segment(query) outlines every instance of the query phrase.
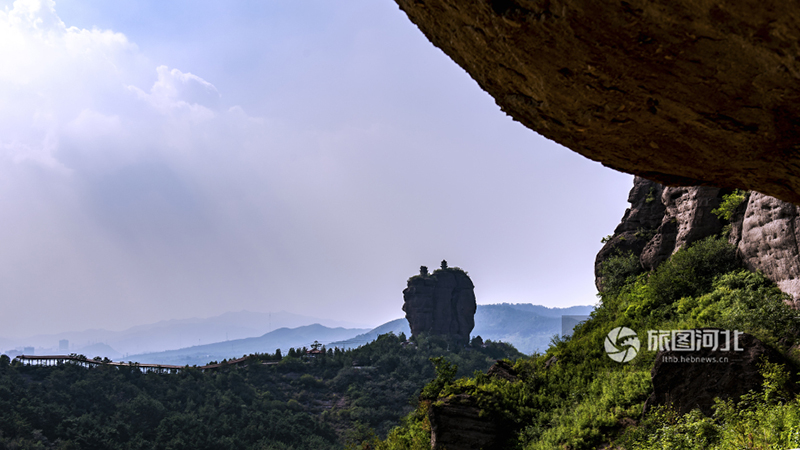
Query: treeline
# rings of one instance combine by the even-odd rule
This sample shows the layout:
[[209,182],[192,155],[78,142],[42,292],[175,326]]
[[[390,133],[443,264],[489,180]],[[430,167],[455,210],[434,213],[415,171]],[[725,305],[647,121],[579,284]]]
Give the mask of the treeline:
[[348,444],[383,436],[398,423],[400,418],[414,409],[416,399],[424,385],[436,376],[430,358],[444,355],[458,364],[462,375],[485,370],[497,359],[523,357],[510,345],[473,340],[473,345],[466,345],[438,337],[418,337],[407,343],[405,337],[388,334],[370,344],[351,350],[326,349],[311,357],[306,349],[292,349],[284,356],[280,352],[251,355],[245,363],[211,371],[187,368],[175,374],[143,373],[135,367],[100,367],[89,369],[70,364],[53,367],[25,366],[0,357],[0,448],[19,449],[238,449],[313,450],[339,449]]

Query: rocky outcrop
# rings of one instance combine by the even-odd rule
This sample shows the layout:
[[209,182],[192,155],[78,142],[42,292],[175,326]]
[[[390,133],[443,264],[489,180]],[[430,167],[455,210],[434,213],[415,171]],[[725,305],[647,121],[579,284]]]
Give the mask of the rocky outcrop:
[[[508,440],[513,439],[519,426],[507,417],[494,411],[481,409],[479,402],[474,396],[464,393],[441,398],[431,404],[428,413],[431,425],[431,450],[500,450],[510,447]],[[514,369],[512,364],[503,360],[499,360],[486,372],[489,377],[507,381],[511,383],[520,381],[519,375]],[[497,402],[487,402],[492,405]]]
[[639,258],[643,269],[653,269],[679,249],[693,242],[718,233],[722,230],[723,225],[712,211],[719,206],[721,197],[730,191],[707,187],[665,187],[655,182],[635,176],[634,184],[628,199],[631,204],[611,237],[597,255],[595,263],[596,286],[602,291],[601,264],[612,256],[631,252]]
[[[643,270],[652,270],[680,248],[695,241],[719,233],[724,224],[711,212],[719,206],[721,197],[731,191],[705,187],[666,187],[651,181],[636,177],[628,200],[631,204],[614,233],[597,255],[595,263],[596,285],[602,291],[601,264],[610,257],[618,254],[631,252],[638,257]],[[734,213],[729,224],[731,228],[729,241],[737,247],[737,252],[745,268],[754,271],[759,270],[778,285],[782,291],[792,295],[794,307],[800,306],[800,207],[763,194],[754,192],[746,196],[744,201]]]
[[513,365],[506,361],[502,360],[498,360],[487,372],[487,375],[492,378],[495,378],[505,380],[511,382],[519,381],[519,375],[513,367]]
[[[731,398],[736,399],[751,391],[761,391],[763,379],[758,370],[763,360],[780,364],[788,364],[787,360],[776,351],[768,347],[754,336],[744,333],[737,337],[734,331],[729,331],[726,339],[720,339],[717,349],[708,348],[692,351],[663,350],[658,352],[651,374],[654,391],[645,403],[645,410],[657,405],[672,405],[681,415],[697,408],[709,417],[713,412],[712,408],[715,398],[726,399]],[[715,329],[700,329],[714,332],[719,331]]]
[[712,211],[718,207],[723,193],[719,188],[701,187],[667,187],[663,189],[661,201],[665,206],[665,211],[661,223],[654,236],[645,247],[641,254],[640,259],[643,267],[648,270],[653,269],[663,262],[677,250],[693,242],[718,233],[722,230],[723,225]]
[[464,341],[468,341],[474,325],[474,317],[477,307],[474,291],[474,286],[468,275],[459,268],[446,268],[446,262],[443,267],[428,275],[426,267],[419,275],[412,277],[408,280],[407,288],[403,291],[404,301],[403,307],[413,336],[423,333],[435,335],[449,335]]
[[644,249],[653,238],[661,225],[666,209],[662,201],[663,186],[655,182],[639,177],[634,177],[634,185],[629,194],[628,201],[631,205],[625,212],[619,225],[615,228],[614,233],[607,241],[596,257],[595,266],[595,282],[598,290],[602,290],[602,281],[600,271],[600,265],[612,255],[632,253],[640,256]]
[[498,424],[482,414],[475,398],[467,394],[460,394],[445,398],[433,403],[429,410],[429,417],[431,425],[431,450],[487,450],[503,448],[499,440],[500,434]]
[[628,0],[613,2],[593,0],[395,0],[432,43],[449,56],[490,94],[504,112],[534,131],[608,167],[652,179],[668,185],[712,185],[758,191],[791,202],[800,203],[800,57],[800,11],[793,2],[740,0],[701,2],[689,0]]
[[800,211],[797,206],[759,193],[752,193],[749,197],[743,214],[735,218],[731,238],[732,242],[737,245],[738,252],[745,266],[752,271],[759,270],[770,279],[776,282],[781,290],[793,296],[794,306],[800,305],[800,248]]

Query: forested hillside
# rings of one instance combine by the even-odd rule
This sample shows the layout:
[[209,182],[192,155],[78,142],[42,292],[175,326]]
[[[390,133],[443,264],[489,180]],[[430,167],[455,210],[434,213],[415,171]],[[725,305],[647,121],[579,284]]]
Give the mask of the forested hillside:
[[318,356],[310,357],[305,349],[292,349],[283,357],[279,354],[255,354],[243,366],[203,371],[189,367],[175,374],[143,373],[132,367],[101,367],[89,369],[69,364],[56,367],[23,366],[3,355],[0,360],[0,448],[117,449],[340,449],[348,443],[383,435],[413,409],[422,387],[434,377],[434,369],[429,359],[443,355],[458,364],[460,376],[487,369],[498,358],[516,358],[523,356],[509,345],[489,342],[464,346],[443,338],[416,337],[410,344],[403,337],[387,333],[371,344],[352,350],[324,349]]

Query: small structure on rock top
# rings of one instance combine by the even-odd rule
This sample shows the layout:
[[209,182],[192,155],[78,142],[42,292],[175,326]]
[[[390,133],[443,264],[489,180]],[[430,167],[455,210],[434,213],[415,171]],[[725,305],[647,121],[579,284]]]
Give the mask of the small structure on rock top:
[[420,267],[420,274],[409,278],[407,288],[403,291],[404,301],[403,307],[413,336],[423,333],[434,335],[448,335],[467,342],[474,327],[474,316],[477,307],[474,292],[474,285],[466,272],[456,267],[448,267],[447,262],[443,260],[440,268],[429,274],[426,266]]

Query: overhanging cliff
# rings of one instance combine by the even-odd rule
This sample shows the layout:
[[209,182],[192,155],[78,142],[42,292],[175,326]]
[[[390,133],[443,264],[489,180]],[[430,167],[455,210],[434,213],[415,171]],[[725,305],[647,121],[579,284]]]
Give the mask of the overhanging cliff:
[[793,2],[732,0],[714,2],[681,0],[644,1],[554,0],[395,0],[429,40],[465,69],[505,112],[534,131],[609,167],[671,185],[709,185],[758,191],[794,203],[800,203],[800,10]]

